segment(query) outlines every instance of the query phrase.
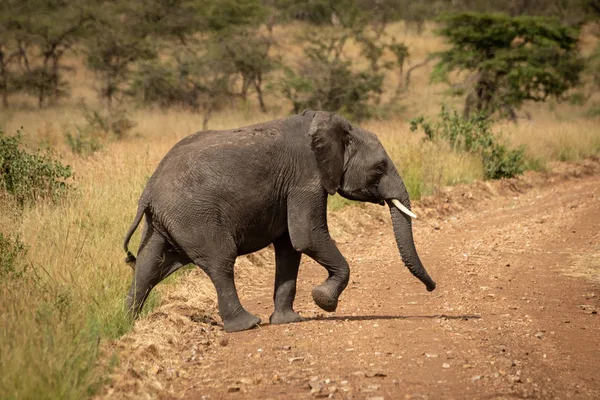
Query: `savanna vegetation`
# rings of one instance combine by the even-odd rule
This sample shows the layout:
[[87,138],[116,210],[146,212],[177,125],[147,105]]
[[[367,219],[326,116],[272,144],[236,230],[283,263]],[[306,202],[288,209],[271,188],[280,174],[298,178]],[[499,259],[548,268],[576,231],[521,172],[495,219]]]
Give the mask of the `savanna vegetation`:
[[[413,199],[433,193],[444,185],[513,176],[527,169],[542,169],[553,160],[575,160],[600,154],[600,40],[600,4],[597,0],[476,1],[342,0],[151,0],[5,0],[0,5],[0,398],[81,398],[93,395],[118,357],[106,344],[132,328],[122,308],[131,273],[120,244],[135,212],[137,197],[160,159],[178,139],[203,128],[222,129],[268,120],[310,108],[335,111],[379,135],[402,174]],[[331,209],[338,209],[350,203],[336,196],[331,199]],[[161,302],[158,289],[147,304],[149,310]]]

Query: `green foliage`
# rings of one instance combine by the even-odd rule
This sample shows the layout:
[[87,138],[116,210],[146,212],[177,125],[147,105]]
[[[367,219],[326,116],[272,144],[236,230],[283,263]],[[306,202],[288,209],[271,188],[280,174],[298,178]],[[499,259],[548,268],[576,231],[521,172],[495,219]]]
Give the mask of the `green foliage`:
[[206,1],[205,16],[208,30],[219,32],[228,30],[233,27],[251,25],[256,26],[262,23],[269,14],[269,10],[258,0],[216,0],[214,1]]
[[[586,71],[591,77],[592,83],[595,89],[600,89],[600,40],[596,45],[593,51],[587,59],[586,67]],[[600,33],[598,38],[600,39]]]
[[592,119],[600,117],[600,103],[596,102],[590,106],[588,110],[586,110],[585,115],[588,118]]
[[12,137],[6,135],[0,130],[0,193],[15,199],[21,205],[27,202],[33,202],[42,198],[56,200],[65,195],[70,187],[68,180],[72,175],[71,167],[63,165],[51,151],[30,153],[19,148],[21,140],[21,132]]
[[50,103],[56,103],[60,98],[69,96],[68,82],[64,77],[64,73],[68,68],[63,65],[63,57],[71,51],[75,44],[84,35],[87,25],[93,19],[86,1],[44,0],[33,0],[27,1],[7,0],[0,7],[0,24],[5,26],[3,41],[8,51],[9,63],[19,67],[11,71],[5,69],[13,79],[12,90],[28,93],[36,97],[40,107]]
[[74,134],[69,131],[65,132],[65,139],[72,152],[84,157],[103,149],[103,143],[110,140],[120,140],[126,137],[135,126],[135,124],[129,117],[125,109],[113,107],[106,111],[95,110],[89,108],[82,102],[79,107],[86,122],[82,125],[74,124],[75,133]]
[[479,154],[482,160],[484,169],[484,175],[486,179],[493,179],[508,178],[522,173],[524,169],[524,146],[514,150],[507,149],[506,144],[502,142],[500,136],[494,133],[491,128],[491,122],[485,115],[479,114],[465,118],[459,116],[456,110],[450,110],[446,105],[442,105],[438,122],[431,122],[421,116],[410,121],[411,131],[415,131],[421,127],[427,139],[432,141],[441,140],[447,141],[453,150]]
[[122,24],[114,28],[103,27],[98,29],[98,34],[93,36],[86,41],[86,64],[90,70],[94,72],[98,78],[97,89],[99,97],[107,101],[108,106],[111,106],[114,100],[120,100],[126,88],[133,64],[138,61],[152,58],[155,54],[147,47],[144,40],[125,33]]
[[281,83],[281,91],[293,104],[296,113],[308,108],[340,112],[356,120],[368,118],[372,115],[371,104],[381,93],[384,75],[369,68],[358,71],[352,70],[352,60],[344,56],[340,52],[332,51],[332,47],[343,44],[341,39],[331,39],[332,46],[325,42],[316,40],[307,46],[304,51],[305,57],[296,72],[290,68],[285,69],[285,76]]
[[27,250],[22,242],[17,238],[13,239],[9,237],[6,237],[0,232],[0,284],[7,279],[13,279],[21,277],[24,272],[22,268],[20,268],[20,259],[25,255]]
[[204,114],[204,130],[206,127],[213,111],[218,110],[230,101],[233,96],[236,77],[236,71],[232,65],[224,61],[222,54],[214,43],[206,43],[203,47],[193,47],[180,49],[174,56],[174,60],[168,60],[163,62],[155,61],[146,63],[141,66],[130,87],[130,93],[146,104],[157,104],[162,107],[180,106]]
[[111,135],[118,140],[122,139],[129,134],[131,130],[135,127],[135,123],[129,117],[126,110],[123,108],[112,108],[107,112],[103,112],[88,108],[85,104],[81,104],[80,108],[83,116],[87,122],[83,129],[87,134],[106,136],[110,134]]
[[578,85],[583,67],[583,61],[578,55],[578,30],[564,25],[557,19],[552,18],[524,16],[512,17],[500,14],[483,14],[470,12],[440,17],[439,21],[442,25],[438,33],[447,38],[451,45],[450,49],[437,54],[440,59],[432,74],[432,80],[448,82],[450,73],[454,71],[467,72],[468,76],[462,85],[466,87],[468,92],[465,105],[465,116],[474,113],[483,113],[490,114],[498,112],[505,116],[516,118],[515,111],[526,101],[544,101],[550,97],[559,98],[569,89]]
[[102,146],[98,139],[92,135],[87,131],[83,131],[80,127],[75,127],[76,134],[71,134],[71,132],[66,132],[65,137],[67,144],[73,153],[77,154],[81,156],[86,156],[102,149]]
[[[305,34],[299,38],[304,43],[303,50],[304,56],[295,66],[285,66],[283,76],[278,85],[280,91],[293,105],[293,111],[297,113],[308,108],[338,112],[356,121],[385,114],[386,110],[395,109],[397,97],[393,97],[388,104],[381,104],[384,80],[388,71],[396,68],[401,76],[404,63],[408,57],[408,50],[405,45],[383,35],[383,31],[377,31],[357,19],[346,18],[345,21],[352,20],[350,25]],[[351,56],[345,51],[346,45],[351,40],[357,43],[361,51],[360,56]],[[399,95],[401,86],[396,90]],[[360,68],[356,65],[365,65]]]
[[[233,1],[229,0],[215,0],[198,2],[182,1],[171,4],[172,13],[163,12],[164,16],[161,21],[164,26],[160,31],[165,33],[155,37],[156,32],[149,33],[156,48],[160,50],[161,57],[152,56],[136,62],[137,69],[130,80],[126,93],[138,99],[145,104],[157,104],[162,107],[180,106],[204,114],[205,129],[213,111],[217,110],[239,98],[245,100],[251,91],[255,92],[262,112],[268,111],[264,99],[264,84],[268,74],[277,66],[270,49],[273,44],[273,33],[268,24],[269,10],[258,0]],[[185,19],[177,17],[186,8],[198,7],[193,20],[188,24]],[[164,40],[175,36],[178,41]]]

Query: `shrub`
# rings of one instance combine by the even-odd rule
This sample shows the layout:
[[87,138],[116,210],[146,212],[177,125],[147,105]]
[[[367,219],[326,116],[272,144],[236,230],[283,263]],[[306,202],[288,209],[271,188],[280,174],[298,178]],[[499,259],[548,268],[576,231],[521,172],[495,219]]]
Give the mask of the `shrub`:
[[88,124],[82,129],[90,134],[98,134],[105,135],[112,134],[117,139],[122,139],[135,127],[135,123],[129,117],[125,109],[117,107],[111,107],[107,113],[103,113],[93,110],[82,104],[80,107],[83,116]]
[[0,129],[0,195],[5,194],[13,198],[21,205],[27,202],[33,202],[41,198],[48,198],[54,201],[63,196],[70,187],[68,180],[72,175],[71,167],[63,164],[57,159],[55,154],[51,151],[30,153],[19,148],[21,141],[21,134],[20,130],[14,137],[6,136]]
[[26,252],[26,249],[24,245],[18,238],[14,239],[6,237],[0,232],[0,283],[4,282],[7,279],[20,277],[24,272],[18,268],[18,264],[19,258],[24,256]]
[[[388,66],[380,64],[385,49],[384,45],[363,35],[347,29],[340,29],[322,37],[317,34],[309,35],[305,38],[304,56],[294,68],[284,67],[284,76],[279,85],[281,92],[294,106],[293,112],[298,113],[307,108],[332,111],[341,113],[354,120],[358,121],[372,117],[375,110],[375,105],[379,104],[382,92],[385,75],[383,70]],[[351,37],[359,41],[363,50],[363,60],[368,62],[368,66],[361,69],[356,68],[357,61],[346,54],[343,50]]]
[[412,131],[422,128],[428,140],[443,140],[449,143],[453,150],[475,153],[481,156],[483,164],[485,179],[492,179],[508,178],[520,174],[524,171],[524,154],[525,148],[522,146],[514,150],[508,149],[500,136],[492,131],[490,119],[482,114],[472,115],[466,118],[460,117],[456,110],[450,110],[446,105],[442,105],[439,121],[432,123],[421,116],[410,121]]
[[72,152],[81,156],[86,156],[100,150],[102,146],[98,139],[88,130],[84,130],[76,126],[75,129],[76,133],[71,135],[71,132],[66,132],[65,137],[66,141]]

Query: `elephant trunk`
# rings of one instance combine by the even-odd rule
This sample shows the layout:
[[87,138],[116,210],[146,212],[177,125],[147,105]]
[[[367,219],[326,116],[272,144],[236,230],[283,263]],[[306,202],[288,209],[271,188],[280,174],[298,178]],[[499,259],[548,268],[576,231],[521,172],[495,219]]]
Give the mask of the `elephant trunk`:
[[395,167],[391,166],[388,172],[380,182],[380,194],[386,201],[390,210],[395,238],[402,260],[412,274],[425,284],[428,291],[434,290],[436,285],[424,268],[418,255],[414,243],[412,229],[411,215],[416,217],[410,210],[410,200],[405,186]]
[[428,291],[432,291],[436,288],[436,284],[431,278],[423,266],[415,248],[412,231],[411,218],[400,211],[388,200],[388,204],[390,210],[395,238],[402,260],[406,266],[414,276],[424,283]]

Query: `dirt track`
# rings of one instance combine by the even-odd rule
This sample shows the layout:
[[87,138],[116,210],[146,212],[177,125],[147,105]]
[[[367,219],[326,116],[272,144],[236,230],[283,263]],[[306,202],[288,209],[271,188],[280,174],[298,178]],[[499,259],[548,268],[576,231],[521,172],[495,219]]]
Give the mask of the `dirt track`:
[[[600,163],[594,161],[583,167],[563,166],[561,171],[548,175],[534,174],[512,181],[453,188],[418,204],[416,210],[420,217],[414,224],[416,244],[424,264],[439,287],[431,293],[402,266],[393,237],[388,214],[376,205],[344,212],[334,229],[342,230],[356,219],[356,225],[339,235],[338,244],[352,267],[351,281],[334,315],[322,312],[310,299],[310,290],[327,276],[324,269],[305,257],[301,266],[296,309],[307,321],[293,325],[269,326],[234,334],[225,334],[210,318],[218,320],[213,303],[195,303],[193,281],[206,280],[195,270],[167,296],[167,304],[139,323],[134,331],[113,345],[121,351],[121,364],[103,395],[113,397],[272,399],[325,397],[362,399],[447,398],[600,398],[600,285]],[[244,306],[267,321],[272,309],[273,266],[268,252],[245,261],[264,265],[258,273],[241,263],[238,284]]]

